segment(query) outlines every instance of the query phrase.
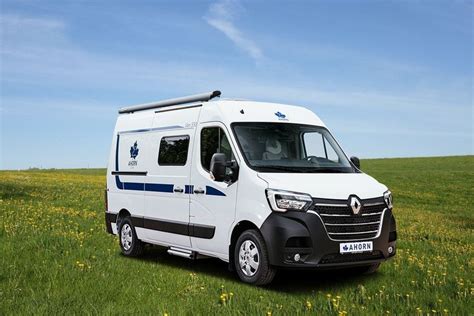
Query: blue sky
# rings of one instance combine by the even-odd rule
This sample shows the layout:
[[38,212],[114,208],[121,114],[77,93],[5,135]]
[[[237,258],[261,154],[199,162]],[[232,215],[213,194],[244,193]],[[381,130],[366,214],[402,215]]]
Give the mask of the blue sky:
[[224,96],[303,105],[315,111],[326,123],[348,154],[363,157],[393,157],[473,154],[473,4],[469,1],[148,1],[56,1],[2,0],[0,13],[1,29],[1,100],[0,169],[41,168],[105,167],[118,107],[218,89]]

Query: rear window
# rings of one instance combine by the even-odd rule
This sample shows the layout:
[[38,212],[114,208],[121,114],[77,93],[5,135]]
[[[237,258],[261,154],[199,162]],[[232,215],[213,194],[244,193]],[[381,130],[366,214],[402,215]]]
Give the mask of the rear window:
[[175,136],[163,137],[160,142],[160,145],[158,159],[158,164],[164,166],[182,166],[186,165],[187,158],[188,154],[189,142],[189,138],[188,134],[183,136]]

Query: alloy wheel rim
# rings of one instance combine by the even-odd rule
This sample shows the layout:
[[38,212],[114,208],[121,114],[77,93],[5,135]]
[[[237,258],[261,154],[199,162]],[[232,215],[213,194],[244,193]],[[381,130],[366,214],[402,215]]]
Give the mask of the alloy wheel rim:
[[255,275],[258,270],[260,260],[258,248],[254,242],[250,240],[245,240],[241,245],[239,252],[239,265],[242,272],[245,276],[251,277]]
[[132,238],[132,230],[129,224],[125,224],[122,226],[121,233],[121,243],[123,248],[127,251],[131,248],[133,236]]

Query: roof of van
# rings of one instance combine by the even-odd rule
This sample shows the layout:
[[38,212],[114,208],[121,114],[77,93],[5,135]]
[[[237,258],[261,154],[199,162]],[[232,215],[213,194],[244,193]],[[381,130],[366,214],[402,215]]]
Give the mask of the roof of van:
[[203,102],[200,117],[200,122],[211,121],[221,121],[225,123],[242,122],[280,122],[295,123],[322,126],[326,126],[317,115],[308,109],[304,107],[284,104],[243,100],[214,100],[216,101]]
[[[199,114],[199,122],[222,122],[229,125],[235,122],[265,122],[294,123],[321,126],[326,126],[318,116],[308,109],[304,107],[284,104],[237,99],[219,99],[221,92],[217,90],[210,92],[177,98],[142,104],[121,108],[119,111],[119,117],[117,121],[117,130],[141,129],[145,126],[156,125],[168,125],[172,123],[177,126],[190,126],[193,122],[197,122]],[[186,109],[194,109],[198,107],[202,108],[199,113]],[[159,118],[162,113],[162,118],[152,123],[156,113]],[[192,115],[196,115],[195,119]]]

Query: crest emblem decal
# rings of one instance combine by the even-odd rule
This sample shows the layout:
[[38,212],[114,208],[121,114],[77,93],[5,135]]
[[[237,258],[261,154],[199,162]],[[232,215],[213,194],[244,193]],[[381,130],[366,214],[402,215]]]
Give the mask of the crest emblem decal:
[[138,156],[139,150],[137,143],[137,142],[136,140],[134,144],[130,149],[130,157],[134,159]]
[[273,114],[279,118],[277,119],[287,121],[289,120],[287,119],[285,114],[284,114],[279,111]]
[[278,112],[275,113],[275,114],[278,118],[282,119],[286,118],[286,115],[278,111]]

